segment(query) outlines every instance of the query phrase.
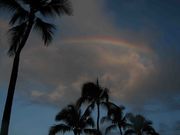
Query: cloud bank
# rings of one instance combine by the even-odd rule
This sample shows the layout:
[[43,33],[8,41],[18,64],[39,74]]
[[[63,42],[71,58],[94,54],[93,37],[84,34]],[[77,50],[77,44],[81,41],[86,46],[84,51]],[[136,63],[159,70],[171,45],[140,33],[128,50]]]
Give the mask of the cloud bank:
[[[117,99],[124,103],[129,105],[137,110],[146,109],[146,105],[157,103],[162,107],[160,109],[155,107],[155,110],[147,109],[149,111],[158,111],[162,109],[172,108],[176,110],[180,108],[178,101],[180,97],[178,97],[180,88],[180,64],[178,60],[179,55],[169,54],[165,57],[158,52],[151,43],[151,39],[154,33],[152,33],[151,38],[146,37],[143,41],[138,35],[132,35],[132,31],[125,31],[126,38],[121,37],[122,33],[119,29],[113,17],[111,17],[106,8],[104,0],[77,0],[73,1],[74,15],[71,17],[64,17],[60,20],[57,21],[60,31],[56,35],[54,42],[47,48],[42,46],[42,43],[36,34],[32,34],[22,54],[18,81],[17,86],[17,91],[18,95],[32,102],[40,103],[55,106],[61,106],[67,103],[72,102],[80,96],[81,87],[84,82],[93,81],[98,77],[102,86],[110,88],[110,92],[112,99]],[[0,81],[1,88],[4,88],[7,84],[10,72],[12,59],[7,57],[5,52],[8,48],[7,42],[3,42],[1,46],[0,63]],[[122,42],[118,42],[120,45],[116,45],[109,39],[115,39]],[[5,24],[0,26],[4,28],[2,34],[7,29]],[[94,39],[98,37],[101,42],[95,42]],[[4,24],[2,19],[0,24]],[[144,50],[150,50],[148,52]]]

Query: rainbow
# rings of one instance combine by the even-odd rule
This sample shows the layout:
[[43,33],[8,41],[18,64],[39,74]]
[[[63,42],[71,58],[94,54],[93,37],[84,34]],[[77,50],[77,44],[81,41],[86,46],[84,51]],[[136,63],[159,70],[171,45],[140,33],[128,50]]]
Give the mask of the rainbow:
[[80,37],[78,38],[68,38],[63,40],[63,43],[66,44],[91,44],[89,43],[94,44],[98,44],[112,46],[116,46],[123,47],[129,49],[131,49],[146,53],[147,52],[149,53],[153,51],[149,48],[143,45],[139,45],[126,42],[128,41],[121,40],[117,38],[111,37]]

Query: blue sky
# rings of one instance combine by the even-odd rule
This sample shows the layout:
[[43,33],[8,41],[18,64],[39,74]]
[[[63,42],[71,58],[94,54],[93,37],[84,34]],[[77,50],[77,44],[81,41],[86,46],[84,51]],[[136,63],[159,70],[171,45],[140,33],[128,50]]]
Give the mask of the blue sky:
[[[126,106],[128,111],[142,114],[153,121],[156,128],[161,134],[166,135],[172,134],[176,135],[180,134],[180,77],[180,45],[180,36],[180,0],[115,0],[111,1],[105,0],[76,0],[72,1],[74,12],[72,17],[64,16],[54,22],[58,25],[58,30],[52,43],[49,47],[42,47],[43,44],[36,33],[32,32],[27,44],[23,51],[21,61],[19,75],[13,108],[10,131],[10,135],[41,135],[48,134],[49,127],[54,124],[54,117],[59,110],[66,105],[73,102],[79,97],[82,84],[87,81],[95,81],[98,76],[102,86],[110,88],[110,92],[111,99]],[[8,42],[7,31],[9,27],[7,23],[8,18],[1,14],[0,23],[0,92],[0,110],[3,110],[7,87],[12,64],[12,58],[9,58],[6,53],[8,49]],[[0,117],[2,117],[2,111],[0,111]]]

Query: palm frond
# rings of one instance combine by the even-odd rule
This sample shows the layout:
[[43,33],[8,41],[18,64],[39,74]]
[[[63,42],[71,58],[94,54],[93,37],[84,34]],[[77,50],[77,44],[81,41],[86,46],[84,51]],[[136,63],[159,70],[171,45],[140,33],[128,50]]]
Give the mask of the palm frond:
[[14,27],[9,30],[10,36],[11,36],[10,41],[10,47],[8,51],[8,54],[11,56],[13,56],[16,52],[22,39],[27,26],[27,23],[25,22],[21,24]]
[[101,123],[103,123],[111,121],[111,118],[107,116],[105,116],[101,118]]
[[134,130],[130,129],[128,130],[126,130],[124,134],[125,135],[131,135],[136,133]]
[[114,124],[112,125],[111,125],[106,128],[105,135],[106,135],[112,130],[116,129],[117,127],[118,126]]
[[55,125],[50,128],[49,135],[54,135],[59,132],[66,133],[64,132],[71,131],[71,128],[69,126],[62,124],[57,124],[59,125]]
[[38,12],[38,8],[39,9],[45,5],[47,5],[47,4],[49,0],[20,0],[25,4],[26,4],[32,9],[36,12],[37,10]]
[[89,105],[88,106],[85,111],[82,117],[85,117],[90,116],[90,115],[92,111],[95,106],[95,103],[93,102]]
[[14,24],[18,21],[20,23],[21,23],[27,19],[29,14],[28,13],[27,11],[22,8],[18,8],[12,16],[11,21],[10,19],[9,24],[13,25]]
[[147,125],[143,128],[143,132],[147,133],[149,135],[157,135],[158,134],[152,126],[148,125]]
[[90,126],[94,127],[95,123],[94,125],[94,121],[92,117],[91,118],[92,106],[95,106],[91,104],[86,108],[87,109],[83,112],[85,113],[80,117],[80,123],[82,123],[83,127]]
[[60,121],[65,119],[69,117],[69,114],[75,115],[71,112],[73,112],[72,109],[73,108],[69,105],[63,109],[56,115],[55,119],[56,121]]
[[49,3],[43,6],[39,9],[40,13],[44,16],[51,15],[51,16],[57,14],[55,15],[59,15],[58,16],[66,14],[67,15],[71,15],[72,13],[72,6],[70,1],[68,0],[51,0]]
[[54,32],[52,31],[56,29],[54,25],[43,21],[39,18],[37,18],[35,22],[35,27],[34,28],[41,33],[42,37],[43,40],[45,45],[47,45],[52,41],[52,37],[54,33]]
[[76,126],[80,119],[80,115],[81,115],[80,111],[73,105],[68,105],[68,106],[61,110],[56,116],[55,120],[58,121],[62,121],[68,125],[72,127]]
[[131,122],[134,121],[135,117],[132,113],[127,113],[125,117]]
[[89,126],[94,127],[95,125],[94,121],[92,117],[88,117],[86,121],[85,121],[87,126]]
[[103,88],[101,95],[101,99],[105,99],[107,103],[109,99],[109,91],[106,87],[104,90]]
[[80,97],[77,101],[76,103],[76,107],[79,108],[81,107],[82,103],[84,103],[86,99],[84,97]]
[[96,129],[84,129],[84,131],[86,134],[95,135],[102,135],[102,133]]
[[2,9],[6,9],[13,12],[20,9],[23,9],[19,3],[15,0],[0,0],[0,8]]
[[108,110],[109,109],[108,104],[108,102],[104,101],[106,102],[102,101],[101,100],[100,104],[104,109]]

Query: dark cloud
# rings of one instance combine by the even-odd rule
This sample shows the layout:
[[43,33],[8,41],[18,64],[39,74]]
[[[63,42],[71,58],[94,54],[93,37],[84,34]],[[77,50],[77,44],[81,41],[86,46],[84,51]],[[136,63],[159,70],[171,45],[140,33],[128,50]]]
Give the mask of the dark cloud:
[[[105,10],[104,0],[99,1],[95,0],[79,0],[73,3],[74,9],[74,15],[71,17],[63,17],[63,20],[57,21],[60,25],[60,40],[57,35],[52,45],[47,48],[42,46],[42,43],[36,35],[32,35],[23,51],[21,61],[17,89],[18,95],[24,96],[30,101],[52,105],[63,105],[66,103],[71,102],[79,96],[82,84],[87,81],[95,81],[98,76],[103,87],[104,86],[110,88],[112,98],[119,99],[124,103],[130,105],[135,109],[145,109],[146,106],[156,103],[167,108],[179,109],[179,102],[178,104],[180,85],[180,66],[178,53],[171,53],[174,51],[163,47],[164,52],[157,50],[160,49],[153,44],[157,39],[158,36],[152,41],[155,35],[159,35],[154,30],[149,33],[146,31],[136,31],[134,32],[126,30],[120,31],[114,21]],[[74,44],[64,44],[62,39],[66,38],[90,36],[100,35],[112,37],[120,37],[120,40],[124,38],[132,44],[136,44],[138,43],[150,49],[153,45],[154,51],[151,53],[141,53],[130,48],[108,46],[96,43],[92,45],[88,43]],[[7,42],[1,47],[3,51],[0,55],[0,67],[1,65],[0,75],[1,85],[8,84],[4,80],[8,81],[12,60],[6,56],[5,50],[7,50]],[[159,110],[157,107],[152,108],[147,111],[154,110]]]

